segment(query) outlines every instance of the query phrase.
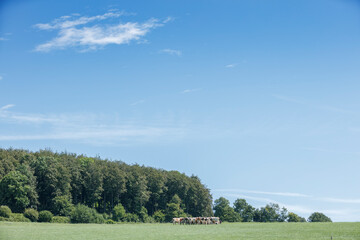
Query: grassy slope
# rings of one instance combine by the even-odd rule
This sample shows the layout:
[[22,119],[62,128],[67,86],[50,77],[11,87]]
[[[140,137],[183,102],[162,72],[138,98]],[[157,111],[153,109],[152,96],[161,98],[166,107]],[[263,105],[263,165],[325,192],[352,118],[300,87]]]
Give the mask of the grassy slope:
[[44,240],[51,239],[55,240],[62,239],[79,239],[83,240],[104,239],[133,239],[149,240],[168,239],[192,239],[200,240],[204,239],[208,240],[221,239],[270,239],[290,239],[292,240],[303,239],[309,240],[330,239],[332,234],[334,240],[341,239],[360,239],[360,223],[230,223],[219,225],[210,225],[206,226],[202,225],[189,226],[166,224],[124,224],[108,225],[104,224],[100,225],[92,224],[57,224],[35,223],[16,223],[0,222],[0,240],[10,240],[24,239],[31,240]]

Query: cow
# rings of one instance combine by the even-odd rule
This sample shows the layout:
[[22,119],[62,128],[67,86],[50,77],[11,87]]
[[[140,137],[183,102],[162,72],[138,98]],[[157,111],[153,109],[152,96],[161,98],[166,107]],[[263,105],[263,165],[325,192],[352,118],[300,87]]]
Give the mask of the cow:
[[183,218],[173,218],[172,221],[172,223],[176,225],[177,223],[180,224],[181,224],[181,219]]

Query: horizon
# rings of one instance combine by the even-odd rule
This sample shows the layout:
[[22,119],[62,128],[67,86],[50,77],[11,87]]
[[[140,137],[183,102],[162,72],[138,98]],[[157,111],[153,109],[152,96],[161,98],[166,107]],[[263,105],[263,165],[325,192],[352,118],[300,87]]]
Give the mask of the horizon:
[[231,204],[238,198],[243,198],[256,208],[274,202],[305,218],[313,212],[323,212],[335,222],[360,221],[360,192],[356,190],[360,181],[359,169],[360,101],[358,94],[360,70],[360,3],[351,0],[289,1],[194,1],[169,2],[161,0],[151,2],[136,0],[119,2],[112,0],[93,2],[82,0],[67,2],[38,0],[28,1],[14,1],[4,0],[0,5],[0,147],[37,151],[48,148],[55,152],[68,152],[114,160],[195,175],[210,189],[214,200],[222,196],[230,200]]

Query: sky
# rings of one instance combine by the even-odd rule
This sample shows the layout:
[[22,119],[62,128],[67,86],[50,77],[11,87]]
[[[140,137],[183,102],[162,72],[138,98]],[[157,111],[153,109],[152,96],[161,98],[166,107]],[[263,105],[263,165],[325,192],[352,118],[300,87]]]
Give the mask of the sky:
[[360,221],[360,147],[360,2],[355,0],[272,0],[246,0],[150,1],[80,0],[64,1],[42,0],[1,0],[0,5],[0,147],[34,150],[49,149],[59,152],[65,151],[182,172],[188,175],[196,174],[211,191],[213,198],[226,197],[232,203],[238,198],[244,198],[256,208],[272,202],[277,203],[306,218],[314,211],[323,212],[334,221]]

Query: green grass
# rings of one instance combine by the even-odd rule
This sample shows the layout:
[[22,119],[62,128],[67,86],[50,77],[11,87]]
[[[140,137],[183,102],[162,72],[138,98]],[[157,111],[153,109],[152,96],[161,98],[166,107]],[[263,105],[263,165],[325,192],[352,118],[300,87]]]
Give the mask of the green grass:
[[329,239],[333,236],[333,240],[344,239],[348,240],[353,239],[360,239],[360,223],[224,223],[220,225],[191,225],[153,224],[116,224],[112,225],[104,224],[64,224],[42,223],[20,223],[0,222],[0,240],[24,240],[46,240],[50,239],[54,240],[65,239],[70,240],[75,239],[84,240],[107,239],[105,240],[120,239],[129,239],[134,240],[139,239],[143,240],[182,239],[200,240],[204,239],[208,240],[221,239],[244,239],[248,240],[255,239],[267,240],[284,239],[296,240],[301,239],[307,240],[314,239],[314,240]]

